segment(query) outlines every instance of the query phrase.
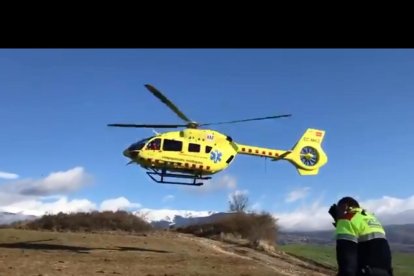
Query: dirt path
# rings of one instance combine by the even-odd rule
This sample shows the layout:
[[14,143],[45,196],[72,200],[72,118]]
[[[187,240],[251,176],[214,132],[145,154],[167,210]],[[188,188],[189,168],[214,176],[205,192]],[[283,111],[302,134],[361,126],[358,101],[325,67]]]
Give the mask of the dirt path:
[[64,233],[6,229],[0,229],[0,276],[18,275],[37,276],[64,275],[143,275],[147,276],[170,275],[237,275],[242,276],[265,275],[335,275],[330,271],[307,263],[280,252],[275,252],[270,255],[244,247],[172,232],[157,232],[145,235],[107,234]]
[[305,275],[319,276],[328,275],[336,275],[333,271],[329,269],[311,264],[291,256],[281,251],[261,252],[247,247],[234,244],[223,243],[218,241],[202,238],[197,238],[189,236],[182,236],[181,239],[189,239],[195,242],[200,243],[207,247],[227,255],[240,258],[257,263],[258,266],[266,267],[274,271],[275,275],[284,275],[288,276]]

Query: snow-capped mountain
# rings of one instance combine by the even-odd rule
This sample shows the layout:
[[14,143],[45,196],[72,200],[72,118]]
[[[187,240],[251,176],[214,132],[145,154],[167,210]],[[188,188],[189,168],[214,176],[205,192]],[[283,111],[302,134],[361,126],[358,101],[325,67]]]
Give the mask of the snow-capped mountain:
[[148,222],[152,225],[157,228],[168,228],[172,226],[176,228],[181,227],[185,227],[193,224],[197,224],[208,223],[226,214],[227,213],[223,213],[211,211],[197,211],[181,210],[159,209],[158,210],[152,209],[141,209],[132,213],[142,218]]
[[[159,209],[141,209],[131,213],[142,218],[148,222],[156,228],[166,229],[172,226],[177,227],[184,227],[189,225],[196,224],[208,223],[227,213],[223,213],[211,211],[199,211],[181,210]],[[40,217],[37,216],[29,215],[18,213],[4,212],[0,211],[0,225],[7,225],[17,221],[33,220]]]
[[31,215],[27,215],[19,213],[1,212],[0,213],[0,225],[5,225],[10,224],[14,222],[20,221],[31,220],[35,219],[38,217]]

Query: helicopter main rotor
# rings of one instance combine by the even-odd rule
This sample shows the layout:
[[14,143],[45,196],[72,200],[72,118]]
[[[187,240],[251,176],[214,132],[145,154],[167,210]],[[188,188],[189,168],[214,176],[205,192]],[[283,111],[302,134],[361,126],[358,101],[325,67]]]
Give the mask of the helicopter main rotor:
[[263,117],[247,119],[237,120],[223,122],[207,123],[200,124],[190,119],[175,105],[164,95],[156,88],[149,84],[145,84],[145,86],[149,91],[169,108],[183,120],[187,124],[126,124],[120,123],[108,124],[108,126],[115,127],[145,128],[176,128],[180,127],[193,128],[197,128],[201,126],[208,126],[213,125],[228,124],[244,122],[262,120],[273,119],[293,116],[290,114],[279,115]]

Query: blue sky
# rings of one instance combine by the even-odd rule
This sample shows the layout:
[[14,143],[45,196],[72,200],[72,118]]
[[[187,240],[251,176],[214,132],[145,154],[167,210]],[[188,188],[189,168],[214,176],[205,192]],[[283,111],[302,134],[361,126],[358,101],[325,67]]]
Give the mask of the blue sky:
[[[44,185],[42,189],[51,188],[49,192],[30,198],[37,201],[33,208],[65,197],[67,201],[84,200],[98,205],[109,199],[124,198],[134,207],[225,211],[228,206],[228,194],[237,191],[247,191],[251,203],[255,208],[285,215],[312,206],[322,209],[348,194],[367,202],[389,198],[414,205],[414,197],[411,172],[414,135],[414,50],[410,49],[2,49],[0,53],[0,121],[2,128],[0,139],[0,206],[18,206],[19,201],[5,201],[7,194],[25,185]],[[145,89],[146,82],[155,85],[190,118],[201,123],[292,113],[292,118],[218,126],[214,129],[230,135],[236,142],[289,150],[308,127],[327,130],[323,146],[329,158],[327,165],[321,169],[318,176],[300,177],[293,166],[286,162],[271,162],[265,159],[239,155],[228,169],[216,175],[213,181],[202,188],[161,185],[151,182],[143,170],[135,166],[124,166],[128,161],[122,154],[123,149],[135,141],[152,135],[152,129],[133,129],[109,128],[105,124],[118,122],[131,123],[181,123],[180,119]],[[76,184],[72,185],[70,181],[52,186],[51,173],[70,174]]]

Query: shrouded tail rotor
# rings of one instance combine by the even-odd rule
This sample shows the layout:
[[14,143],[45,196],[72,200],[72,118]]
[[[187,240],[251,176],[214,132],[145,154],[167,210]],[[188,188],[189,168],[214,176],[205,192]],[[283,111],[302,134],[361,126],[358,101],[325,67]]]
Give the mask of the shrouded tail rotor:
[[310,146],[306,146],[302,148],[300,152],[300,159],[304,165],[309,166],[315,166],[319,160],[319,155],[317,150],[313,147]]
[[324,138],[325,132],[326,131],[314,129],[308,129],[293,148],[291,152],[283,158],[292,163],[297,168],[298,172],[302,175],[314,175],[318,174],[320,168],[327,163],[328,159],[326,155],[321,146],[321,144]]

